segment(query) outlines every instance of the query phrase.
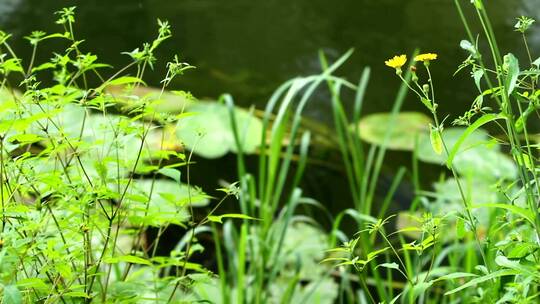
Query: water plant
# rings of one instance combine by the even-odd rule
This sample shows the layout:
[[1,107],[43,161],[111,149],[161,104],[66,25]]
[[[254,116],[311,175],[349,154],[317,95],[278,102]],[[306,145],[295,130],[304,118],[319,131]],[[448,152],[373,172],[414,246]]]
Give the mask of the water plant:
[[[534,21],[526,17],[519,17],[515,27],[522,35],[528,59],[525,70],[520,69],[518,58],[510,52],[502,57],[483,0],[471,2],[489,46],[490,56],[482,55],[460,2],[456,0],[455,4],[464,24],[468,37],[459,44],[468,53],[468,57],[459,67],[458,72],[468,68],[479,92],[470,109],[451,123],[467,128],[445,128],[446,119],[440,119],[435,91],[436,85],[429,68],[439,55],[432,53],[414,55],[407,71],[409,75],[403,76],[403,68],[407,62],[407,55],[398,55],[384,63],[393,69],[406,87],[416,95],[432,116],[433,124],[429,124],[429,135],[419,136],[413,157],[443,165],[452,176],[436,184],[436,192],[423,191],[416,185],[419,205],[412,204],[410,212],[399,214],[397,231],[387,233],[383,225],[388,222],[385,215],[366,220],[368,228],[360,230],[357,237],[334,250],[343,254],[326,261],[339,261],[340,266],[353,265],[358,272],[360,280],[368,281],[371,277],[378,281],[375,288],[364,288],[366,302],[451,303],[457,302],[492,303],[534,303],[538,296],[538,251],[540,242],[536,144],[531,130],[539,92],[537,86],[540,73],[538,59],[534,60],[527,43],[526,33]],[[376,267],[388,269],[385,283],[377,279]],[[492,136],[479,128],[490,125],[492,131],[503,135]],[[372,244],[377,233],[382,244],[371,248],[365,243]],[[510,154],[512,161],[500,153],[501,147]],[[394,284],[394,274],[400,276],[402,284]],[[431,149],[426,151],[421,142],[427,142]],[[466,160],[472,156],[475,161]]]
[[[469,71],[479,95],[472,98],[470,109],[452,121],[439,113],[438,84],[432,73],[442,55],[427,53],[398,54],[384,62],[401,81],[390,113],[362,114],[371,70],[365,67],[357,84],[335,75],[352,54],[352,50],[331,62],[323,51],[319,52],[320,73],[288,80],[273,93],[263,110],[237,108],[232,96],[224,94],[217,101],[197,100],[190,92],[170,90],[174,79],[195,68],[176,56],[164,64],[156,58],[156,49],[172,36],[168,22],[159,20],[157,38],[126,54],[127,65],[117,70],[99,60],[74,33],[75,7],[58,11],[59,33],[32,32],[26,39],[33,51],[29,60],[21,59],[11,47],[9,35],[0,31],[0,288],[2,303],[201,303],[535,303],[539,297],[540,231],[537,136],[540,64],[526,37],[535,20],[519,17],[514,29],[522,38],[526,64],[511,53],[502,56],[482,0],[471,1],[470,9],[476,14],[482,34],[476,37],[459,0],[454,1],[468,37],[459,44],[468,55],[456,72]],[[320,91],[329,92],[334,125],[326,144],[338,154],[343,164],[332,164],[345,178],[350,194],[349,208],[331,214],[324,203],[309,197],[301,185],[310,162],[315,162],[313,148],[322,127],[310,125],[303,117],[306,106]],[[233,152],[236,156],[236,177],[222,182],[215,198],[191,181],[199,173],[193,157],[219,159]],[[410,151],[411,166],[400,166],[383,186],[383,166],[390,150]],[[167,68],[159,89],[148,88],[143,78],[161,63]],[[58,42],[69,45],[44,62],[37,62],[42,44]],[[438,165],[440,176],[428,189],[422,181],[424,164]],[[428,114],[400,111],[410,92],[422,104]],[[408,205],[396,209],[394,201],[408,181],[415,192]],[[330,228],[309,214],[316,209],[329,218]],[[208,264],[198,263],[197,258],[209,252],[216,256]],[[489,54],[482,53],[482,39],[486,39]]]

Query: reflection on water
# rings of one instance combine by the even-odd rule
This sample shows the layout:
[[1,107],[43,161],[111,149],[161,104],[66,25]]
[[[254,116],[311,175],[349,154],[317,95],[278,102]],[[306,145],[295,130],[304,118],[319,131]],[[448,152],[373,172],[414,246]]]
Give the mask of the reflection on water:
[[0,24],[4,24],[10,17],[18,8],[19,3],[20,4],[21,0],[2,0],[0,3]]
[[[132,50],[153,37],[156,29],[155,21],[158,17],[169,20],[173,28],[174,37],[158,54],[162,60],[170,59],[173,53],[178,53],[198,68],[173,84],[177,88],[190,89],[196,96],[215,97],[224,92],[232,93],[239,103],[261,105],[280,83],[294,76],[319,72],[317,52],[321,48],[333,59],[352,47],[357,51],[347,65],[338,72],[355,82],[364,66],[372,66],[372,76],[366,101],[366,112],[383,111],[390,109],[395,90],[399,84],[393,73],[384,66],[384,60],[397,53],[410,53],[416,47],[439,53],[441,59],[433,66],[442,112],[461,112],[473,100],[475,92],[466,73],[451,77],[465,53],[457,47],[465,35],[452,0],[360,0],[343,0],[336,3],[320,0],[276,1],[254,2],[250,0],[187,0],[183,1],[133,0],[100,1],[96,0],[57,1],[1,0],[0,4],[0,27],[18,38],[38,29],[50,32],[58,29],[53,20],[53,12],[64,6],[77,5],[76,35],[86,40],[86,48],[97,53],[103,61],[120,67],[128,62],[128,58],[119,52]],[[512,51],[523,57],[520,36],[512,30],[516,17],[522,14],[540,19],[540,0],[524,0],[520,1],[496,0],[487,3],[503,51]],[[325,120],[330,106],[325,94],[321,93],[308,108],[310,115]],[[540,54],[540,30],[537,24],[530,38],[532,51]],[[159,76],[163,74],[163,63],[148,80],[154,84],[159,83]],[[30,50],[20,38],[13,46],[26,55]],[[413,98],[404,105],[405,109],[422,109]],[[44,58],[48,58],[54,48],[43,46],[40,50]],[[464,6],[469,7],[469,1],[462,1]]]

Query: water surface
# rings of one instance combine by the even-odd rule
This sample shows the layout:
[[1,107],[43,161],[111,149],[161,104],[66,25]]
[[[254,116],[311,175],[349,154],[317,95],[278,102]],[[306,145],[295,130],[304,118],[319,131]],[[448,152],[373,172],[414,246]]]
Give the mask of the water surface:
[[[58,1],[2,0],[0,4],[0,28],[15,35],[12,43],[17,51],[29,55],[30,50],[21,37],[37,29],[52,32],[60,28],[54,22],[53,12],[65,6],[77,6],[76,34],[78,39],[85,39],[84,49],[97,53],[102,61],[121,67],[129,62],[129,58],[120,52],[133,50],[155,36],[157,18],[170,20],[174,36],[158,53],[159,59],[156,70],[147,77],[148,82],[156,86],[164,73],[164,63],[176,54],[197,67],[173,84],[173,88],[191,90],[195,96],[216,98],[223,92],[231,93],[239,104],[248,105],[254,103],[261,108],[273,90],[281,83],[295,76],[320,72],[317,54],[318,50],[323,50],[334,59],[351,48],[355,49],[354,55],[338,73],[356,83],[364,66],[372,67],[372,75],[365,106],[366,112],[388,111],[399,83],[391,71],[382,62],[397,53],[410,53],[417,47],[427,51],[436,52],[441,56],[433,68],[442,113],[460,113],[474,98],[475,91],[467,73],[451,77],[457,66],[467,55],[458,46],[465,34],[452,0],[343,0],[339,1],[305,0],[286,1],[218,0],[187,0],[183,1],[131,0],[101,1],[93,0]],[[540,19],[540,0],[495,0],[486,2],[503,51],[513,51],[525,59],[520,35],[512,30],[516,17],[522,14]],[[324,121],[329,121],[329,99],[321,92],[307,109],[309,115]],[[532,52],[540,55],[540,29],[536,26],[530,36]],[[47,45],[40,48],[42,58],[49,58],[55,47]],[[411,96],[404,106],[405,109],[423,109]],[[470,8],[469,1],[462,1],[464,7]]]

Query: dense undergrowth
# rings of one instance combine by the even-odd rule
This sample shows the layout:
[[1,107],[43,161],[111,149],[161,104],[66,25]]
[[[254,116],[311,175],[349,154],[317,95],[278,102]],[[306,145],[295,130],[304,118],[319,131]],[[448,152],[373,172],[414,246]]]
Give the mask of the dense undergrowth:
[[[275,91],[263,111],[237,108],[231,96],[225,94],[217,101],[198,100],[186,91],[168,91],[172,80],[194,67],[177,58],[165,64],[154,58],[155,50],[172,35],[167,22],[160,21],[157,39],[125,54],[128,62],[121,70],[99,62],[72,30],[76,11],[71,7],[58,12],[59,33],[34,32],[27,37],[33,56],[23,60],[10,48],[10,35],[0,32],[0,179],[1,183],[0,284],[2,303],[478,303],[535,303],[539,295],[540,267],[540,228],[537,153],[540,61],[530,51],[525,34],[535,21],[521,16],[515,30],[522,35],[528,57],[521,61],[511,53],[501,55],[482,0],[472,1],[483,34],[476,37],[457,0],[455,2],[469,37],[460,44],[468,56],[457,70],[462,73],[469,70],[479,95],[471,98],[471,109],[452,121],[438,112],[437,83],[429,71],[437,68],[437,54],[413,54],[406,68],[407,55],[396,56],[386,62],[402,80],[391,113],[362,116],[362,106],[370,75],[368,67],[357,84],[333,75],[353,52],[348,52],[332,63],[320,52],[321,74],[290,79]],[[341,166],[351,194],[350,208],[333,215],[326,211],[325,204],[305,196],[301,186],[308,164],[313,160],[310,151],[320,129],[309,127],[301,113],[314,94],[321,90],[330,91],[334,122],[330,141],[343,161]],[[212,197],[190,180],[199,173],[193,154],[213,159],[235,152],[237,180],[223,182]],[[398,167],[383,196],[376,194],[387,150],[411,151],[412,167]],[[391,215],[395,192],[409,178],[416,192],[408,210]],[[421,162],[440,166],[441,176],[430,189],[422,189]],[[168,66],[159,90],[146,87],[143,78],[157,63]],[[45,63],[34,62],[42,43],[68,45]],[[430,115],[400,111],[407,94],[414,93]],[[332,218],[330,230],[308,214],[316,209]],[[222,212],[231,201],[237,202],[237,213]],[[211,253],[212,261],[200,261],[200,256]],[[353,224],[358,233],[351,237],[347,233]],[[342,100],[344,96],[355,96],[351,104]],[[485,40],[489,54],[481,53]],[[163,254],[165,245],[173,249]]]

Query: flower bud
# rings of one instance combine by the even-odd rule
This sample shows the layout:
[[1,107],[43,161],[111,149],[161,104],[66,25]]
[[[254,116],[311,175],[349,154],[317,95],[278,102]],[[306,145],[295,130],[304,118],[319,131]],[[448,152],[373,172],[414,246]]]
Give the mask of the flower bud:
[[430,88],[428,84],[424,84],[422,87],[423,92],[426,94],[428,94],[430,90]]

